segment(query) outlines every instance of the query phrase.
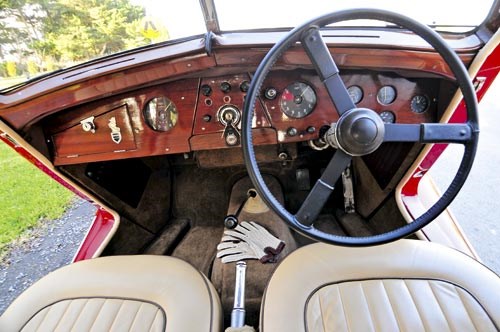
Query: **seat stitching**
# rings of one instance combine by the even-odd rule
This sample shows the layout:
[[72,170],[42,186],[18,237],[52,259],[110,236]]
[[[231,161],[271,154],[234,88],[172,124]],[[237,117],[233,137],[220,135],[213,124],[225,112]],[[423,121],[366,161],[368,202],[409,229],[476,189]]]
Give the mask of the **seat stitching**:
[[137,318],[138,314],[141,309],[143,305],[143,303],[141,303],[135,314],[133,319],[130,325],[129,330],[130,331],[134,325],[135,321]]
[[325,325],[324,317],[323,312],[323,307],[322,303],[321,296],[322,295],[318,294],[318,303],[319,303],[321,319],[322,323],[323,331],[327,331]]
[[427,281],[427,285],[428,284],[435,299],[441,311],[442,312],[448,326],[449,330],[452,330],[449,319],[448,318],[445,311],[444,311],[440,301],[439,300],[438,296],[435,292],[433,286],[431,282]]
[[99,317],[101,311],[105,304],[107,300],[108,299],[104,299],[103,304],[102,302],[101,306],[97,312],[97,314],[94,318],[93,322],[89,329],[89,331],[92,331],[92,329],[96,322],[98,317]]
[[[49,306],[45,312],[45,314],[41,321],[39,323],[35,330],[35,332],[37,332],[41,326],[42,324],[45,320],[49,312],[52,308],[52,306],[50,306],[50,308]],[[33,319],[32,317],[31,319]]]
[[71,331],[77,322],[81,315],[85,309],[89,301],[89,299],[87,299],[86,298],[85,303],[80,311],[78,315],[69,329]]
[[122,300],[119,308],[115,315],[114,319],[113,319],[112,323],[109,328],[109,331],[112,331],[113,327],[113,326],[115,323],[121,310],[122,309],[125,302],[125,301]]
[[410,289],[407,284],[406,279],[402,279],[403,283],[405,286],[415,307],[418,315],[422,323],[423,329],[424,327],[424,332],[427,331],[426,325],[424,320],[412,293]]
[[465,304],[465,302],[462,298],[462,296],[456,287],[454,286],[453,288],[454,290],[457,294],[461,302],[461,303],[465,310],[471,322],[474,327],[475,331],[479,331],[476,326],[474,320],[470,314],[468,308]]
[[344,303],[343,301],[341,287],[338,287],[339,290],[340,300],[342,307],[343,312],[346,323],[347,331],[349,332],[350,330],[348,317],[347,319],[347,313],[345,309],[344,308]]
[[390,311],[392,312],[394,317],[397,324],[398,330],[401,331],[401,326],[398,317],[395,312],[394,307],[391,300],[388,292],[387,291],[384,280],[381,280],[382,287],[384,288],[384,291],[386,295],[388,301],[390,305],[392,310]]
[[156,317],[158,314],[159,310],[157,308],[157,311],[152,320],[151,319],[151,323],[148,329],[147,330],[147,331],[151,331],[151,329],[155,321]]
[[373,331],[375,331],[375,326],[373,316],[371,312],[369,303],[368,302],[366,294],[364,290],[363,283],[359,283],[363,297],[366,303],[368,310]]
[[53,330],[54,331],[56,331],[58,326],[59,326],[70,306],[72,301],[68,301],[70,302],[67,304],[65,309],[63,313],[61,314],[63,315],[60,315],[57,323]]

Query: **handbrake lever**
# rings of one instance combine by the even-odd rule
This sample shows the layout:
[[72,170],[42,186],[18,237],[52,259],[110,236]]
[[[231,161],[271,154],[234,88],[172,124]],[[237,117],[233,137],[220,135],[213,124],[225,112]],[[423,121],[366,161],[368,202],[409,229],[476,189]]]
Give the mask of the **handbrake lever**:
[[238,261],[236,264],[236,272],[235,285],[234,302],[233,309],[231,313],[231,328],[242,328],[245,324],[245,287],[246,267],[246,263],[242,261]]

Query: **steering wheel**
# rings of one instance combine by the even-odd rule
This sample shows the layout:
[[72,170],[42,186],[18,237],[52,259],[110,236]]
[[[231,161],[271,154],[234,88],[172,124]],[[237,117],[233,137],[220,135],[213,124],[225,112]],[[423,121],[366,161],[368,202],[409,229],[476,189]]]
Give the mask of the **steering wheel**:
[[[419,230],[436,218],[452,202],[464,183],[472,166],[477,146],[479,132],[476,95],[466,69],[460,59],[438,34],[425,25],[402,15],[383,10],[365,9],[355,9],[336,12],[319,17],[293,29],[270,50],[257,68],[248,91],[244,106],[242,122],[242,144],[245,162],[250,177],[257,191],[270,208],[290,226],[301,234],[322,242],[347,246],[366,246],[387,243],[407,236]],[[463,95],[467,110],[468,121],[463,124],[430,123],[414,124],[385,124],[374,110],[356,107],[351,100],[334,61],[320,33],[320,28],[333,23],[356,19],[369,19],[390,22],[412,31],[429,43],[439,53],[449,66]],[[316,182],[296,214],[292,214],[279,203],[266,186],[256,160],[252,140],[252,120],[255,104],[263,83],[275,62],[287,49],[300,41],[332,100],[339,118],[325,134],[324,139],[329,145],[337,149],[320,178]],[[364,237],[349,237],[327,233],[315,228],[314,222],[332,192],[337,181],[354,156],[363,156],[376,150],[384,142],[453,143],[464,144],[464,152],[461,163],[451,184],[439,200],[423,214],[412,222],[385,233]]]

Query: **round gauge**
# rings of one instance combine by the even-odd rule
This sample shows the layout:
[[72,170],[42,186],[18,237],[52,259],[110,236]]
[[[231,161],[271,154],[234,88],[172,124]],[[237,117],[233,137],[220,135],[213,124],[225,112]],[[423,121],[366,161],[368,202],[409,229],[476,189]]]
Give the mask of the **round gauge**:
[[308,115],[312,112],[316,104],[317,98],[315,93],[311,86],[307,84],[300,82],[294,82],[286,87],[283,91],[281,96],[280,103],[281,110],[289,117],[294,118],[303,118]]
[[354,104],[357,104],[362,100],[363,96],[363,91],[359,86],[355,85],[351,86],[350,86],[347,90],[351,99]]
[[164,132],[168,131],[173,128],[176,124],[178,120],[178,112],[176,107],[174,103],[169,99],[165,97],[156,97],[148,101],[144,109],[144,117],[147,123],[153,130],[158,131]]
[[384,111],[379,114],[384,123],[395,123],[395,115],[393,112],[389,111]]
[[380,104],[384,105],[388,105],[392,103],[396,98],[396,90],[394,87],[390,86],[384,86],[378,91],[377,96],[377,100]]
[[416,95],[411,99],[410,106],[412,111],[416,113],[422,113],[426,111],[429,108],[430,102],[429,98],[423,95]]

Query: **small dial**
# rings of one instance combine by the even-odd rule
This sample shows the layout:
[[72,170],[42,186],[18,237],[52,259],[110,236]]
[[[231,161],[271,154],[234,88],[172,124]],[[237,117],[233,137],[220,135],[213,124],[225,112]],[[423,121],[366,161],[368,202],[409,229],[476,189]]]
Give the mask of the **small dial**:
[[363,91],[359,86],[355,85],[351,86],[350,86],[347,90],[351,99],[354,104],[357,104],[362,100],[363,96]]
[[391,86],[384,86],[378,91],[377,96],[377,100],[380,104],[384,105],[388,105],[392,103],[396,98],[397,93],[395,88]]
[[412,111],[416,113],[424,113],[429,108],[430,102],[429,98],[423,95],[416,95],[411,99],[410,106]]
[[384,123],[395,123],[395,115],[393,112],[389,111],[384,111],[379,114]]
[[286,87],[283,91],[281,97],[280,102],[280,106],[283,113],[292,118],[303,118],[308,115],[313,111],[316,104],[317,98],[315,93],[311,86],[307,84],[300,82],[294,82]]
[[164,132],[168,131],[173,128],[176,124],[178,119],[178,112],[175,104],[169,99],[165,97],[155,97],[148,102],[145,107],[143,111],[145,119],[147,123],[153,130],[158,131]]

